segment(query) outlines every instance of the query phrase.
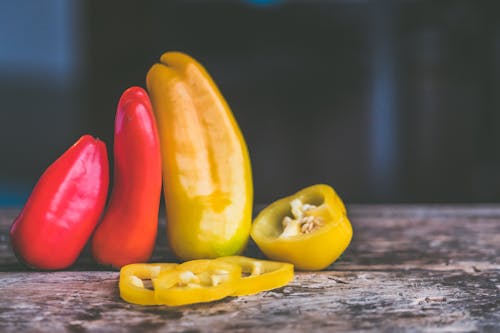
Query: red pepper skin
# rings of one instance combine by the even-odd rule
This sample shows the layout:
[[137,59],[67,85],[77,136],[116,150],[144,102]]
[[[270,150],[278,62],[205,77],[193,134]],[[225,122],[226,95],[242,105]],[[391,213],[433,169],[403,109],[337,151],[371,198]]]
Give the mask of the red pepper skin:
[[35,186],[27,202],[21,212],[12,225],[10,232],[11,243],[18,258],[33,268],[48,270],[55,270],[67,268],[74,263],[93,231],[98,222],[106,201],[109,180],[108,159],[105,143],[88,135],[84,135],[46,169]]
[[150,100],[145,90],[139,87],[131,87],[124,92],[118,104],[115,122],[114,151],[114,184],[110,201],[101,223],[97,227],[92,242],[92,253],[97,262],[119,268],[128,264],[148,261],[152,253],[157,235],[158,215],[162,183],[160,146],[158,134]]

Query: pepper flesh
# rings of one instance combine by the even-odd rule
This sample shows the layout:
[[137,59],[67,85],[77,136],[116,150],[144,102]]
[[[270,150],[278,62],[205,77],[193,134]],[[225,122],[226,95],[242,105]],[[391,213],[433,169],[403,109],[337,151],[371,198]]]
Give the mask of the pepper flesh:
[[49,270],[65,269],[74,263],[94,229],[98,221],[105,204],[109,181],[107,151],[104,143],[88,135],[84,135],[45,170],[35,186],[27,202],[21,212],[12,225],[10,232],[10,238],[14,251],[18,257],[28,265],[34,268]]
[[159,64],[153,65],[147,75],[147,87],[150,94],[159,130],[162,154],[164,190],[167,212],[167,233],[170,246],[177,256],[185,260],[205,258],[213,258],[236,254],[242,251],[246,244],[251,226],[252,204],[253,189],[249,156],[243,136],[226,102],[208,73],[196,60],[184,54],[176,52],[168,52],[162,55]]
[[145,287],[143,280],[151,280],[158,277],[160,273],[173,270],[178,265],[174,263],[153,263],[151,264],[131,264],[123,266],[120,271],[119,287],[120,293],[120,297],[127,302],[142,305],[156,305],[157,303],[155,298],[154,291]]
[[136,262],[147,262],[152,254],[157,234],[158,214],[161,191],[161,161],[159,140],[151,104],[146,91],[139,87],[131,87],[125,91],[120,99],[117,110],[115,122],[114,153],[114,185],[110,201],[103,218],[97,228],[92,240],[92,253],[97,262],[117,267]]
[[178,306],[203,302],[209,302],[221,299],[230,295],[236,290],[241,276],[241,267],[234,265],[214,260],[192,260],[179,265],[173,270],[161,273],[159,277],[153,280],[157,304],[163,304],[171,306]]
[[282,287],[288,284],[294,277],[294,270],[292,264],[280,262],[254,259],[242,256],[229,256],[216,259],[216,260],[240,266],[241,267],[243,276],[239,282],[236,290],[230,296],[242,296],[254,294],[264,291]]
[[[291,196],[278,200],[262,210],[255,219],[252,228],[251,236],[258,246],[266,256],[274,260],[292,263],[298,270],[320,270],[326,268],[338,258],[350,243],[352,236],[352,227],[347,217],[345,207],[342,201],[333,189],[327,185],[319,184],[304,189]],[[301,230],[302,224],[308,221],[317,221],[317,225],[311,228],[305,228],[308,232]]]

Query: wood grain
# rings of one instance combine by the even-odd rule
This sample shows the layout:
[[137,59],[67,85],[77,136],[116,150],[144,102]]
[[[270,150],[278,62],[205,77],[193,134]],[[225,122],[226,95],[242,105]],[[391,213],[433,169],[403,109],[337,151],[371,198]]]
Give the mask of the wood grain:
[[[38,331],[43,332],[137,332],[141,331],[166,332],[218,332],[224,330],[239,332],[297,331],[301,332],[362,331],[447,332],[500,331],[500,205],[455,206],[423,205],[380,205],[376,206],[356,205],[348,208],[355,231],[352,244],[340,260],[323,272],[298,272],[293,282],[286,287],[252,296],[226,299],[218,302],[173,308],[163,306],[145,307],[125,303],[119,298],[117,286],[118,272],[95,266],[87,251],[83,253],[74,268],[61,272],[31,272],[18,263],[8,245],[8,230],[19,209],[0,210],[0,332]],[[164,236],[163,219],[153,261],[172,261]],[[247,250],[247,255],[262,256],[252,242]]]

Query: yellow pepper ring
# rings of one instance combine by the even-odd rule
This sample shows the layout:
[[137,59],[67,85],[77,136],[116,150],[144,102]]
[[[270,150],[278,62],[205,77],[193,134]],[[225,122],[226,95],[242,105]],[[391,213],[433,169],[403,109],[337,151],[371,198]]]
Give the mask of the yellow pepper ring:
[[153,279],[159,276],[163,272],[174,270],[177,264],[171,263],[154,263],[152,264],[130,264],[122,267],[120,271],[119,287],[120,293],[120,297],[127,302],[142,305],[157,305],[153,290],[147,289],[144,285],[143,279]]
[[195,303],[216,301],[230,295],[236,290],[241,277],[241,267],[231,264],[214,260],[206,260],[200,259],[186,262],[177,266],[175,270],[167,271],[160,274],[158,278],[153,279],[154,293],[157,304],[163,304],[171,306],[178,306]]
[[243,276],[239,282],[237,290],[230,295],[234,296],[241,296],[255,294],[264,291],[281,287],[289,283],[294,277],[294,270],[292,264],[273,261],[261,260],[240,256],[230,256],[216,259],[216,260],[240,266],[243,274],[250,274],[247,276]]
[[288,262],[294,264],[295,268],[302,270],[320,270],[326,268],[338,258],[350,243],[352,236],[352,227],[346,214],[346,210],[342,201],[331,186],[321,184],[308,187],[288,197],[278,200],[262,210],[255,219],[252,227],[251,236],[258,246],[267,257],[273,260]]

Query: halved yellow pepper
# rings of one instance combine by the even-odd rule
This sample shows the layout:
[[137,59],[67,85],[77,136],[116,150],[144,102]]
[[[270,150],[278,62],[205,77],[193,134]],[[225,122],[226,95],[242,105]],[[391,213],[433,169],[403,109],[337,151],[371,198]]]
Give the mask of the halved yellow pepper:
[[122,267],[120,271],[119,285],[120,295],[122,299],[130,303],[145,305],[156,305],[157,303],[154,295],[154,291],[145,287],[143,280],[151,280],[158,277],[163,272],[174,270],[177,264],[171,263],[162,263],[144,264],[130,264]]
[[288,262],[294,264],[295,268],[302,270],[320,270],[326,268],[338,258],[350,243],[352,236],[352,227],[347,217],[345,207],[342,201],[333,189],[327,185],[319,184],[304,189],[291,196],[278,200],[262,210],[255,219],[252,227],[251,236],[258,246],[266,256],[273,260]]
[[155,289],[155,296],[157,304],[163,304],[171,306],[178,306],[203,302],[209,302],[221,299],[234,293],[240,281],[241,275],[241,267],[223,262],[214,260],[193,260],[179,265],[173,270],[161,273],[159,277],[153,280],[153,284]]
[[220,257],[240,253],[247,243],[251,226],[253,189],[249,156],[243,136],[228,105],[208,73],[197,61],[185,54],[177,52],[167,52],[161,56],[160,63],[153,65],[147,75],[147,86],[151,99],[158,127],[162,154],[164,190],[167,212],[167,234],[170,246],[174,253],[184,260]]
[[292,264],[280,262],[254,259],[242,256],[230,256],[216,259],[216,260],[240,266],[242,270],[242,277],[238,284],[237,290],[230,295],[233,296],[241,296],[255,294],[260,292],[277,288],[287,285],[294,277],[294,270]]

